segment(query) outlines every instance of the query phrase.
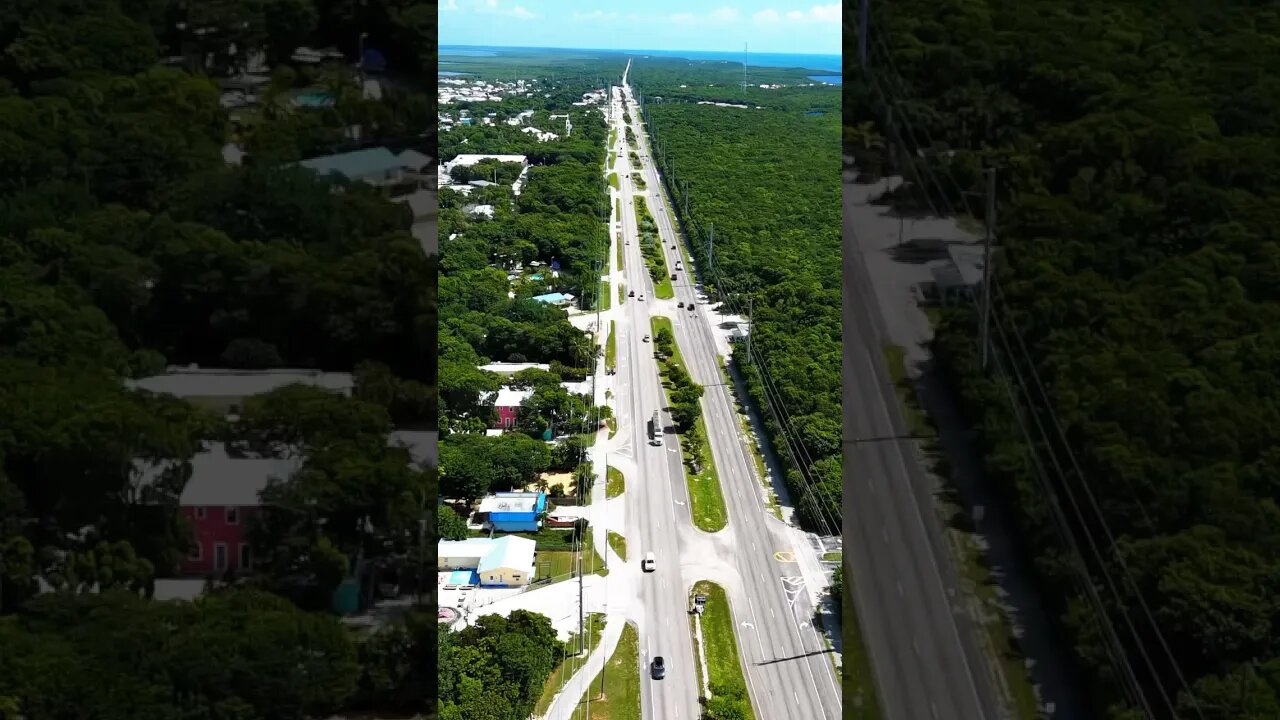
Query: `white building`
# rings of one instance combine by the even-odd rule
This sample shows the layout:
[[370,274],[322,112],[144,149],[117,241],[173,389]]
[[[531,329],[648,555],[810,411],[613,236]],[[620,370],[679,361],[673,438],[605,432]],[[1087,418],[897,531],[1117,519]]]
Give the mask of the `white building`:
[[440,541],[438,545],[438,560],[440,569],[452,571],[470,570],[476,573],[480,585],[486,587],[516,587],[528,585],[535,573],[535,540],[510,535],[497,538],[471,538],[460,541]]

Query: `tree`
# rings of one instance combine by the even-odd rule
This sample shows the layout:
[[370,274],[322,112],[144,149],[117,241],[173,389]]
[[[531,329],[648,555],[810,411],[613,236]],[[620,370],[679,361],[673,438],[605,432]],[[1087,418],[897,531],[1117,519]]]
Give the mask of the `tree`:
[[466,520],[462,517],[449,506],[440,506],[437,516],[438,522],[438,537],[443,540],[464,540],[468,535]]

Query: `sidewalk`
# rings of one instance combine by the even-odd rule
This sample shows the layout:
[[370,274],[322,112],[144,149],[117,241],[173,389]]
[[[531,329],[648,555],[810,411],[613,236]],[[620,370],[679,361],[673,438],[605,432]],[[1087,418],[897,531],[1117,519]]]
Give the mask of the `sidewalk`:
[[602,672],[605,662],[613,653],[619,643],[626,620],[621,614],[613,613],[606,616],[606,624],[601,636],[599,645],[591,651],[585,664],[566,684],[553,700],[548,712],[543,716],[543,720],[573,720],[573,714],[591,682]]

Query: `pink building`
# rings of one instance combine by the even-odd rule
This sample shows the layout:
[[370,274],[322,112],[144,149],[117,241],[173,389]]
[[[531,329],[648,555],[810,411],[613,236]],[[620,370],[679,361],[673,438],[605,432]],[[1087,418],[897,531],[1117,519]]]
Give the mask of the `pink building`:
[[192,473],[179,499],[180,512],[193,524],[195,542],[191,554],[180,564],[179,573],[185,575],[204,575],[249,570],[253,563],[249,531],[262,511],[260,494],[272,479],[287,480],[301,465],[301,458],[286,459],[231,456],[222,443],[210,443],[207,449],[192,457]]
[[532,396],[533,390],[517,390],[507,387],[502,387],[495,396],[495,406],[498,416],[496,428],[503,429],[510,429],[515,426],[520,408],[526,400]]

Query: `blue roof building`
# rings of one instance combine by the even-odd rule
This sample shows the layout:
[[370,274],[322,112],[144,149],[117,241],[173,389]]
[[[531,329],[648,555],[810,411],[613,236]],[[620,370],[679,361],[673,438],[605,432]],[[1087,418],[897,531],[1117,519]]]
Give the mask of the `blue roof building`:
[[375,147],[356,151],[307,159],[300,162],[299,166],[312,170],[321,175],[338,174],[352,181],[361,180],[377,185],[384,185],[402,180],[406,171],[413,172],[421,171],[423,157],[420,153],[410,150],[397,155],[385,147]]
[[489,521],[495,530],[506,532],[536,532],[540,525],[539,517],[546,509],[546,494],[541,492],[532,493],[524,492],[499,492],[487,497],[482,500],[478,509],[480,513],[487,513]]

